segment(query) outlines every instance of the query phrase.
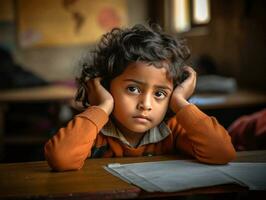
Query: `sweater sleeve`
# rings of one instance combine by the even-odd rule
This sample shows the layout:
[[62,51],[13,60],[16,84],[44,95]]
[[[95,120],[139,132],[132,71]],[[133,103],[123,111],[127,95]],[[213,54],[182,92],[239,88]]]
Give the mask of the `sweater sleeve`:
[[225,129],[220,125],[214,117],[210,117],[205,114],[201,111],[194,105],[190,104],[181,109],[176,115],[175,117],[170,120],[168,124],[170,128],[173,132],[173,134],[177,135],[176,146],[182,151],[187,153],[191,155],[200,161],[200,162],[212,164],[225,164],[231,161],[236,157],[236,153],[232,144],[231,139],[229,135]]
[[57,171],[76,170],[80,169],[83,165],[85,160],[91,153],[91,149],[94,142],[96,138],[97,134],[108,120],[108,115],[101,109],[93,105],[83,112],[79,114],[72,120],[68,123],[66,127],[61,128],[45,145],[44,149],[45,157],[47,161],[51,168]]

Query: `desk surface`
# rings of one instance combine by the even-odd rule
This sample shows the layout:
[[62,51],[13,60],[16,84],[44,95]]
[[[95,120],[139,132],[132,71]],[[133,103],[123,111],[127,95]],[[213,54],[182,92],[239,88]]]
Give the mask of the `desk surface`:
[[[161,196],[160,197],[199,194],[208,194],[234,192],[248,191],[247,189],[236,185],[226,185],[196,189],[174,193],[150,193],[143,191],[137,187],[129,184],[112,175],[103,169],[103,166],[109,163],[119,162],[120,163],[126,163],[152,161],[177,159],[181,159],[181,157],[175,156],[156,156],[152,157],[117,158],[99,159],[88,159],[82,169],[78,171],[73,171],[57,173],[51,172],[45,161],[36,162],[0,164],[0,199],[43,199],[48,198],[52,199],[56,198],[77,199],[87,198],[90,199],[112,199],[149,198]],[[250,162],[266,162],[266,151],[250,151],[248,152],[238,152],[237,162],[247,161]]]

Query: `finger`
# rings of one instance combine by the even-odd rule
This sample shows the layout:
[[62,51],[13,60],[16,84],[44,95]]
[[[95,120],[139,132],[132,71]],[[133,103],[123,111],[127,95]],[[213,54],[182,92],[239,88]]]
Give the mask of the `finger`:
[[191,67],[187,66],[186,66],[182,68],[183,72],[183,74],[184,78],[183,78],[182,82],[188,82],[189,81],[190,82],[193,78],[194,80],[195,75],[194,77],[194,71]]
[[103,87],[102,82],[101,84],[102,78],[103,77],[98,77],[93,79],[94,87],[99,87],[97,88]]
[[190,74],[196,74],[196,72],[193,68],[189,66],[185,66],[184,68],[183,66],[183,70],[189,73]]
[[102,84],[100,83],[102,79],[101,77],[96,77],[98,78],[89,79],[91,80],[87,81],[87,85],[89,89],[96,88],[94,87],[98,86]]
[[102,78],[103,77],[98,77],[93,79],[96,84],[97,82],[97,84],[101,82]]
[[194,79],[195,80],[197,76],[197,74],[195,70],[191,67],[187,66],[185,69],[188,74],[189,74],[189,78]]

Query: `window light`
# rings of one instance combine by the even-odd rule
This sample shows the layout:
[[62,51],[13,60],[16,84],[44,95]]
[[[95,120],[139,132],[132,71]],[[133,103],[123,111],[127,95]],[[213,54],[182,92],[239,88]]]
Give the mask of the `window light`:
[[184,32],[189,30],[190,28],[190,22],[189,5],[189,0],[173,0],[173,22],[174,22],[173,24],[175,31],[180,32]]
[[192,2],[193,8],[193,23],[196,24],[205,24],[209,22],[210,20],[210,4],[209,0],[193,0],[193,4]]

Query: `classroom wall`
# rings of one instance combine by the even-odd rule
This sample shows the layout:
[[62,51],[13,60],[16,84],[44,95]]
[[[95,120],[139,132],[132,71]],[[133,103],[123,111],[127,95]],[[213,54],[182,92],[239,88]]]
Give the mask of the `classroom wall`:
[[[196,58],[207,53],[213,59],[217,66],[219,73],[223,75],[236,77],[239,85],[245,87],[266,90],[265,77],[266,71],[264,55],[266,51],[265,33],[266,26],[264,25],[266,20],[266,15],[264,11],[265,5],[265,1],[255,0],[251,1],[237,0],[233,1],[227,0],[216,0],[211,2],[211,21],[207,28],[207,34],[198,34],[191,36],[187,36],[188,43],[192,51],[192,58]],[[78,62],[83,54],[95,45],[89,45],[61,46],[30,49],[24,49],[16,48],[14,52],[17,61],[26,68],[34,72],[47,80],[51,81],[72,79],[76,76]],[[160,11],[164,4],[162,0],[127,0],[129,21],[129,25],[147,22],[148,20],[155,21],[162,23],[163,11]],[[6,40],[15,40],[15,36],[10,36],[9,32],[14,34],[14,28],[7,28]],[[11,20],[14,18],[9,14],[3,16]],[[11,10],[12,6],[9,5],[1,8]],[[8,2],[14,2],[9,0],[3,0],[4,5]]]
[[211,2],[211,21],[208,27],[208,34],[205,35],[189,37],[188,40],[194,56],[199,56],[205,54],[211,56],[217,65],[219,73],[223,75],[236,77],[239,85],[243,87],[247,87],[253,89],[260,89],[266,91],[266,83],[265,79],[266,71],[266,63],[265,59],[266,45],[266,36],[265,38],[266,28],[265,24],[266,18],[265,10],[266,6],[266,1],[253,0],[251,1],[237,0],[233,1],[227,0],[216,0]]
[[[13,51],[16,61],[25,68],[31,71],[49,81],[54,81],[63,80],[74,79],[78,71],[78,66],[82,56],[89,50],[93,48],[95,44],[73,45],[58,46],[37,48],[29,48],[23,49],[19,47],[15,44],[16,48],[10,47]],[[136,23],[145,23],[148,17],[146,12],[147,8],[147,0],[127,0],[128,18],[128,23],[130,26]],[[7,17],[9,22],[7,28],[3,34],[6,39],[4,40],[12,40],[8,42],[11,43],[16,43],[16,35],[12,22],[15,27],[15,7],[12,0],[3,0],[3,6],[1,10],[6,10],[4,11],[10,14],[3,14],[2,20],[6,20]]]

